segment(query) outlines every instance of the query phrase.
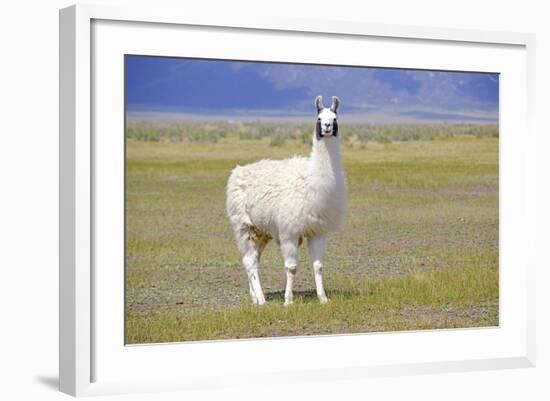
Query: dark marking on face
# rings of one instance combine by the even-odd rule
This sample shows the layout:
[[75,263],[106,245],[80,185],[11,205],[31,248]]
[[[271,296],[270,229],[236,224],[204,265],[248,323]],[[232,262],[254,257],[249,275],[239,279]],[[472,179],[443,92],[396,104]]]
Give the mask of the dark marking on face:
[[316,136],[317,140],[323,139],[324,135],[322,132],[321,124],[321,120],[319,119],[318,119],[316,124],[315,131]]
[[333,125],[332,132],[333,130],[333,135],[336,136],[338,135],[338,123],[336,119],[334,119],[333,121]]

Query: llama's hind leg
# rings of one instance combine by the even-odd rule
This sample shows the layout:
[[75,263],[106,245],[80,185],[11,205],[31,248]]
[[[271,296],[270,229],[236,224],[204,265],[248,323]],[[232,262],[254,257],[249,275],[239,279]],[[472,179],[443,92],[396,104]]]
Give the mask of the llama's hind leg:
[[257,299],[251,282],[250,279],[248,279],[249,289],[250,296],[253,304],[258,304],[258,300]]
[[281,250],[284,261],[286,276],[285,303],[285,305],[289,305],[293,303],[293,284],[294,278],[296,274],[298,257],[298,249],[299,239],[288,239],[286,240],[281,240]]
[[246,249],[243,258],[243,264],[248,278],[250,295],[253,303],[261,305],[265,304],[265,298],[262,290],[258,272],[260,255],[265,245],[260,242],[252,240],[248,240]]
[[314,275],[317,295],[321,303],[325,303],[329,301],[326,295],[323,284],[323,258],[325,250],[326,244],[326,235],[313,237],[308,239],[308,245],[310,253],[311,260],[313,264]]

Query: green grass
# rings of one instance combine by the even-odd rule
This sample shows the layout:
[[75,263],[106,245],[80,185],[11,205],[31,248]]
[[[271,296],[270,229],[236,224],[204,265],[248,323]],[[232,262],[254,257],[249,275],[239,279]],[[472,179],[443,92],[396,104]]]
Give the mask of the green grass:
[[355,281],[341,275],[333,278],[328,295],[331,300],[327,305],[320,305],[312,291],[300,294],[291,308],[283,306],[281,292],[264,307],[253,306],[244,300],[238,307],[226,309],[211,309],[190,313],[176,309],[168,309],[144,316],[129,314],[127,325],[129,343],[169,342],[191,340],[267,337],[286,335],[328,334],[359,332],[467,327],[473,326],[489,326],[497,324],[498,270],[490,267],[477,268],[472,264],[440,271],[427,271],[402,276]]
[[[183,138],[176,140],[161,134],[158,141],[127,138],[127,218],[126,293],[127,343],[138,343],[256,337],[461,327],[495,326],[498,322],[498,135],[477,135],[488,127],[461,129],[448,136],[448,126],[429,126],[434,139],[346,141],[342,148],[348,180],[349,203],[347,224],[344,230],[331,236],[326,256],[325,278],[330,304],[320,305],[315,297],[313,275],[306,251],[302,246],[295,288],[296,304],[287,309],[282,305],[283,263],[276,245],[271,243],[262,257],[260,275],[269,303],[261,308],[250,306],[247,282],[225,213],[225,185],[231,168],[262,158],[283,158],[295,154],[307,155],[311,147],[303,132],[296,131],[279,145],[270,145],[277,132],[271,127],[248,125],[218,136],[217,140]],[[217,132],[214,125],[200,132]],[[152,131],[159,131],[160,127],[151,125]]]

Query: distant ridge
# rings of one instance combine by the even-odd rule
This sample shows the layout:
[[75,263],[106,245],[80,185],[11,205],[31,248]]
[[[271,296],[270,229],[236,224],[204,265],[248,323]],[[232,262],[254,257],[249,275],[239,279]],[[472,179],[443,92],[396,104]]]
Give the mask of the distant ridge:
[[161,115],[165,118],[189,118],[210,120],[219,118],[273,120],[289,119],[294,121],[311,118],[313,98],[321,93],[327,100],[333,95],[338,95],[342,100],[341,113],[351,122],[459,122],[498,123],[499,87],[499,74],[354,67],[207,60],[138,56],[126,56],[126,109],[130,118],[158,119]]
[[[238,112],[225,114],[201,114],[170,112],[148,111],[127,111],[126,116],[128,121],[173,122],[180,121],[199,122],[219,122],[230,123],[253,122],[288,122],[311,123],[314,116],[310,113],[305,113],[290,115],[264,114],[249,113],[242,110]],[[352,113],[343,115],[339,118],[347,124],[430,124],[437,123],[460,124],[498,124],[498,118],[495,116],[482,114],[478,115],[450,114],[443,114],[424,112],[410,112],[399,115],[371,114],[356,114]]]

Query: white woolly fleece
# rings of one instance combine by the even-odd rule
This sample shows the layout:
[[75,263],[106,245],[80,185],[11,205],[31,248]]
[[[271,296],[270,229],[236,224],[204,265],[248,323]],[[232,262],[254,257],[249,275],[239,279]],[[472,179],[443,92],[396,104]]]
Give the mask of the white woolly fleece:
[[338,229],[343,225],[345,217],[347,192],[344,171],[340,153],[340,137],[330,135],[318,139],[314,133],[312,151],[310,157],[294,157],[283,160],[263,160],[244,166],[238,166],[232,170],[227,186],[227,213],[234,230],[239,249],[243,252],[247,250],[246,242],[252,240],[266,243],[272,238],[279,242],[289,239],[296,240],[313,237]]

